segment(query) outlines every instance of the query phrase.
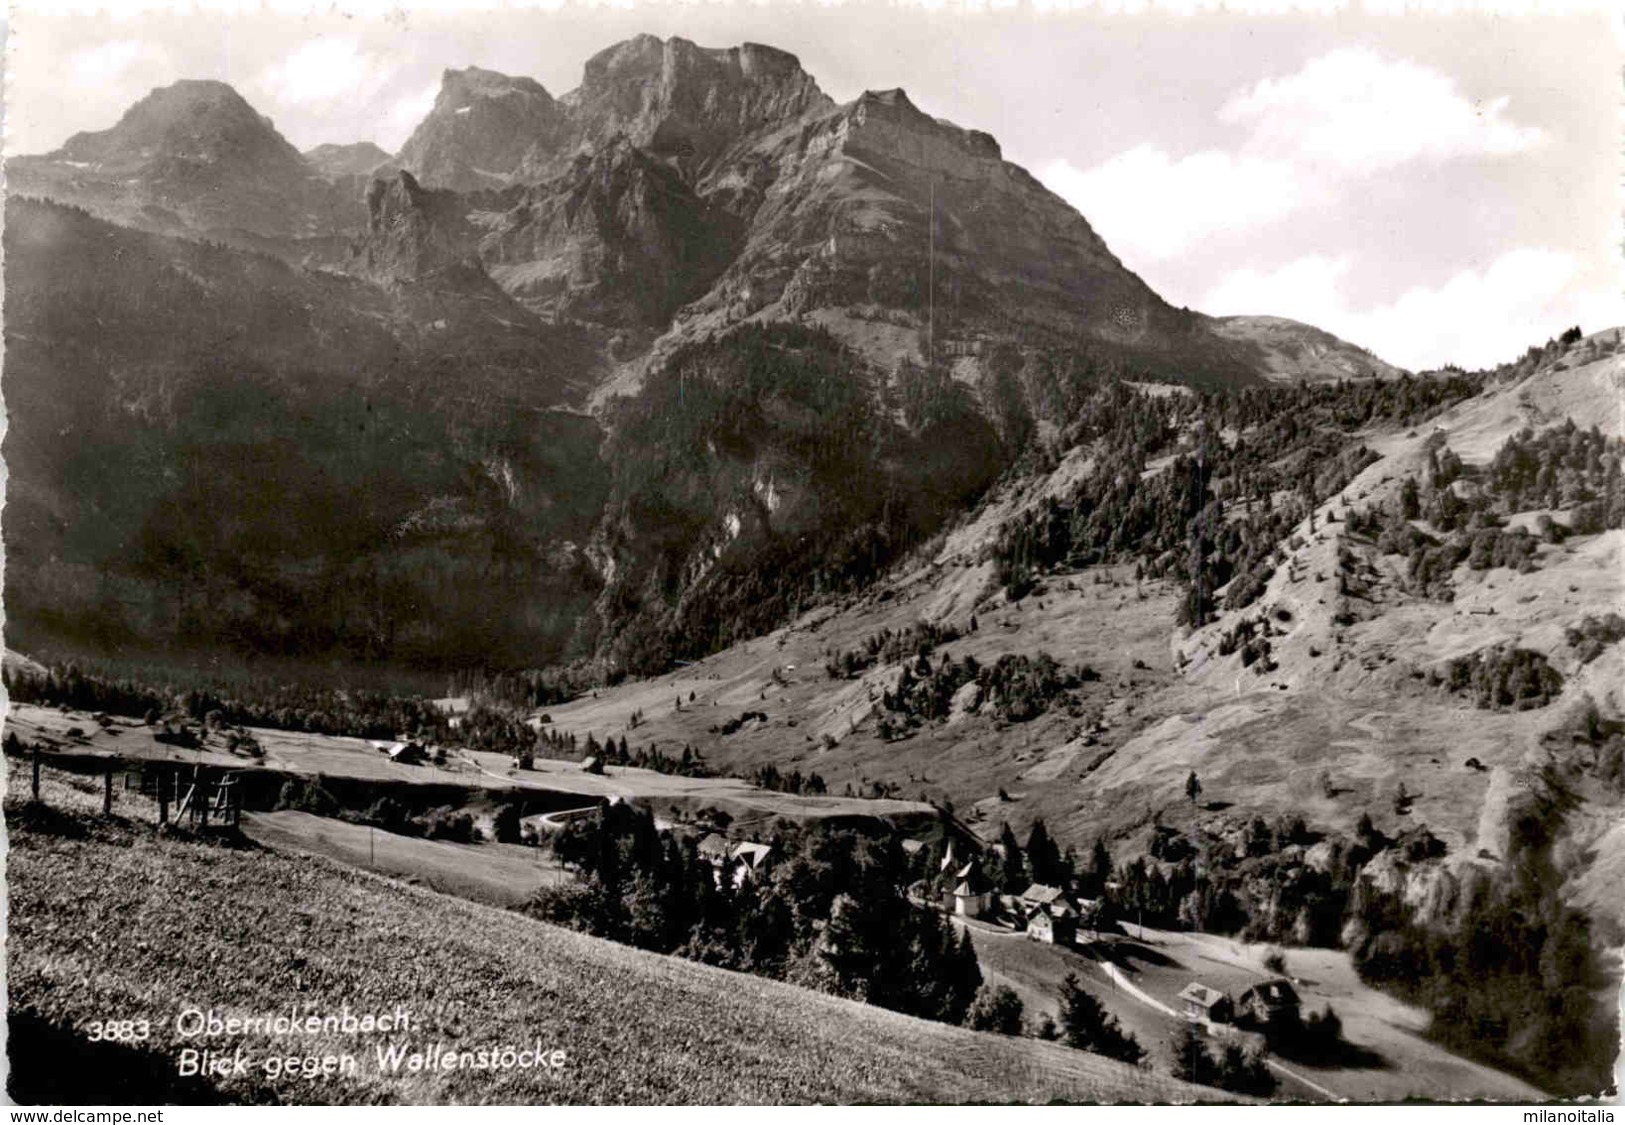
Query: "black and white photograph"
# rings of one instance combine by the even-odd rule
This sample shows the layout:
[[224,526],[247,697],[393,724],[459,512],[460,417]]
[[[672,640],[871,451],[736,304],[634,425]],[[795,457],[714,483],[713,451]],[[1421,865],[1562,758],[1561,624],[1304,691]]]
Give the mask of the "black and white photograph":
[[3,403],[4,1097],[14,1121],[161,1123],[174,1106],[905,1105],[1203,1107],[1428,1105],[1508,1123],[1617,1120],[1625,932],[1625,365],[1622,13],[1616,5],[843,2],[14,1],[4,15]]

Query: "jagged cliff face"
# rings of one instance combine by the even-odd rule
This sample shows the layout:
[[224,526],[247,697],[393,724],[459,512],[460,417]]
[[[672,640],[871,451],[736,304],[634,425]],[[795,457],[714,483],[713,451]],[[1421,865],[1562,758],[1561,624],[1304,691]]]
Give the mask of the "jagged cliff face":
[[[747,151],[762,134],[832,106],[791,54],[756,45],[712,51],[682,40],[642,36],[604,51],[587,61],[581,87],[556,101],[536,82],[477,70],[447,71],[436,105],[394,162],[427,187],[466,192],[465,221],[443,208],[437,213],[447,227],[444,238],[468,247],[511,295],[550,317],[659,332],[681,306],[702,295],[731,260],[757,198],[741,200],[730,179],[707,185],[703,178],[725,160]],[[371,249],[381,232],[373,224],[363,256],[370,269],[398,252]],[[478,224],[479,236],[468,238],[467,222]]]
[[605,50],[586,62],[582,86],[564,99],[578,119],[584,143],[601,143],[618,135],[675,166],[687,178],[694,179],[725,152],[752,140],[760,133],[830,108],[833,104],[791,54],[754,43],[727,49],[705,49],[678,37],[664,42],[646,34]]
[[[1085,220],[1018,166],[1005,161],[994,138],[928,117],[900,89],[866,95],[795,129],[785,130],[720,170],[705,187],[732,197],[741,211],[756,197],[748,241],[719,284],[688,311],[691,330],[715,328],[767,310],[782,317],[856,305],[908,311],[940,339],[1006,334],[1020,325],[1173,355],[1185,355],[1184,338],[1201,336],[1194,318],[1171,309],[1114,256]],[[1211,368],[1241,378],[1248,374],[1218,343],[1207,342]]]
[[728,262],[735,237],[729,219],[696,195],[676,170],[620,137],[615,142],[575,160],[569,169],[548,182],[523,191],[517,202],[491,225],[477,248],[497,282],[519,300],[563,318],[616,325],[664,326],[680,306],[700,293]]
[[413,173],[425,186],[460,190],[475,190],[503,186],[519,178],[535,177],[547,169],[566,141],[570,123],[556,100],[536,81],[472,67],[462,70],[446,70],[433,108],[401,149],[395,164]]
[[691,183],[723,153],[746,143],[763,131],[829,108],[832,104],[791,54],[757,44],[710,50],[679,38],[663,41],[647,34],[606,49],[586,62],[581,87],[556,100],[535,80],[473,68],[446,71],[434,107],[399,153],[396,163],[430,187],[470,191],[546,181],[567,170],[574,159],[627,142],[670,167]]
[[474,236],[460,200],[450,193],[430,191],[420,186],[410,173],[401,171],[386,179],[373,179],[366,191],[367,234],[356,260],[360,271],[377,280],[388,282],[415,282],[450,273],[483,273],[479,261],[469,252]]
[[580,87],[555,101],[536,83],[483,72],[447,72],[440,99],[398,160],[426,186],[464,191],[467,214],[481,232],[471,247],[508,293],[546,315],[650,332],[656,345],[624,365],[619,390],[628,390],[682,343],[750,319],[796,319],[833,312],[902,325],[906,336],[869,355],[881,368],[969,350],[1019,333],[1096,346],[1161,371],[1226,382],[1250,382],[1259,366],[1256,350],[1215,333],[1205,317],[1171,308],[1120,262],[1083,218],[1019,167],[1004,160],[994,138],[929,117],[900,90],[870,93],[837,107],[790,54],[753,44],[720,50],[642,35],[589,59]]

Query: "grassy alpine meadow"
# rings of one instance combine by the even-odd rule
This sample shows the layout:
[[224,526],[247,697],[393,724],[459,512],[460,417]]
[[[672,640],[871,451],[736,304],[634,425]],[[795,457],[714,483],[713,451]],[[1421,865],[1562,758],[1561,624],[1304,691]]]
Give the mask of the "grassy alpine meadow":
[[[19,1103],[244,1102],[349,1103],[1127,1102],[1212,1100],[1224,1095],[1046,1042],[1008,1038],[931,1023],[775,982],[634,950],[310,856],[284,854],[247,843],[159,834],[145,802],[120,791],[112,817],[102,817],[100,781],[44,770],[41,805],[29,805],[27,763],[13,762],[7,796],[11,1095]],[[345,1016],[394,1022],[293,1032],[274,1019]],[[414,1065],[413,1055],[434,1054],[442,1065]],[[224,1032],[207,1034],[211,1013]]]

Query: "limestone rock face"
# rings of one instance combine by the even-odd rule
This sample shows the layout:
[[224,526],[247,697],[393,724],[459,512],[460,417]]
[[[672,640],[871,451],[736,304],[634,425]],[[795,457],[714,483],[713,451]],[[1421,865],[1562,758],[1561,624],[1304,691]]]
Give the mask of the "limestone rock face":
[[[1167,304],[1113,254],[1085,218],[1003,155],[994,137],[929,116],[900,89],[869,91],[845,106],[834,104],[791,54],[756,44],[717,49],[644,35],[610,47],[586,61],[580,87],[556,99],[532,80],[476,70],[446,71],[439,99],[395,161],[426,187],[460,192],[464,224],[478,228],[474,249],[497,284],[539,314],[637,334],[611,360],[618,372],[604,393],[626,393],[678,347],[749,320],[856,319],[849,336],[881,368],[967,356],[1018,338],[1087,347],[1131,366],[1205,383],[1248,383],[1281,366],[1280,348],[1267,352],[1252,339],[1219,333],[1211,319]],[[970,359],[956,378],[995,398],[997,374]]]
[[727,263],[734,237],[732,221],[699,198],[674,169],[621,137],[588,155],[579,156],[566,171],[545,183],[509,195],[512,204],[488,226],[478,249],[496,281],[518,300],[553,317],[607,324],[662,328],[680,306],[700,293]]
[[686,311],[674,329],[678,339],[715,330],[748,317],[797,317],[822,309],[879,308],[906,313],[922,333],[919,358],[1027,329],[1135,354],[1166,368],[1183,367],[1225,381],[1249,381],[1252,375],[1230,344],[1207,330],[1204,317],[1169,306],[1115,257],[1085,219],[1021,168],[1006,161],[993,137],[933,118],[916,107],[902,90],[874,92],[772,135],[720,165],[701,184],[702,193],[749,219],[748,234],[739,254],[714,288]]
[[973,680],[962,685],[954,694],[950,702],[949,725],[957,725],[978,711],[982,701],[982,693],[981,686]]
[[831,103],[791,54],[756,44],[707,50],[679,37],[664,41],[645,34],[607,49],[587,60],[581,86],[557,101],[535,80],[473,68],[446,71],[434,107],[399,153],[398,164],[428,186],[470,191],[546,181],[566,170],[572,160],[624,141],[671,165],[686,179],[692,179],[719,155],[763,131],[827,108]]
[[[678,308],[702,294],[732,258],[744,226],[736,209],[701,196],[698,181],[726,155],[748,147],[757,136],[829,107],[829,100],[791,54],[756,45],[712,50],[681,40],[641,36],[601,52],[586,63],[581,88],[556,101],[536,82],[475,69],[446,72],[436,105],[393,162],[425,187],[463,192],[462,216],[450,204],[424,217],[449,227],[436,241],[463,245],[470,223],[479,227],[475,249],[495,280],[525,305],[550,317],[649,331],[663,329]],[[372,268],[394,256],[364,253]]]
[[619,134],[662,159],[670,160],[687,178],[699,174],[721,154],[763,132],[830,108],[832,103],[791,54],[754,43],[726,49],[705,49],[679,37],[664,41],[645,34],[600,52],[586,63],[582,85],[565,99],[578,121],[582,143],[600,144]]
[[471,66],[462,70],[445,70],[435,104],[401,149],[395,163],[426,186],[467,191],[503,186],[521,177],[526,170],[539,171],[548,167],[565,142],[571,124],[560,106],[540,84],[529,78],[509,76]]
[[473,252],[474,232],[465,219],[460,200],[450,193],[425,190],[409,172],[401,171],[386,179],[374,179],[365,193],[368,218],[367,234],[358,256],[359,270],[378,281],[399,283],[423,281],[436,275],[484,274],[478,258]]

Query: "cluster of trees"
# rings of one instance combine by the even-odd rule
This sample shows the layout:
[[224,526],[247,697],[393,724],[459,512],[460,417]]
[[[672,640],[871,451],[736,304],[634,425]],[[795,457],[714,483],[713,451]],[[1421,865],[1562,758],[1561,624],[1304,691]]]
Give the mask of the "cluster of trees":
[[781,824],[769,841],[777,859],[737,888],[687,841],[656,829],[651,815],[625,804],[607,806],[599,817],[572,822],[553,837],[554,854],[578,876],[570,884],[542,890],[527,909],[538,917],[642,948],[789,981],[921,1017],[958,1024],[966,1021],[983,982],[969,934],[960,937],[937,911],[912,904],[904,894],[912,873],[897,835],[872,836],[824,825],[803,829]]
[[1195,1023],[1184,1023],[1169,1044],[1173,1076],[1185,1081],[1254,1096],[1267,1097],[1275,1091],[1277,1082],[1260,1053],[1248,1050],[1238,1041],[1232,1040],[1224,1044],[1215,1056],[1211,1051]]
[[1577,625],[1565,629],[1565,638],[1583,664],[1595,660],[1608,647],[1625,638],[1625,618],[1617,613],[1611,612],[1599,617],[1588,613]]
[[[283,783],[276,802],[277,809],[289,809],[374,827],[401,835],[465,843],[477,843],[483,838],[471,813],[461,807],[448,805],[418,810],[391,796],[380,797],[365,809],[351,808],[328,790],[321,776],[306,779],[292,778]],[[506,806],[497,819],[498,838],[510,842],[518,841],[517,806]],[[505,821],[512,833],[503,831]]]
[[894,689],[883,692],[881,701],[884,712],[876,723],[881,737],[890,740],[926,723],[946,719],[950,714],[952,698],[961,686],[976,680],[982,669],[978,661],[969,655],[957,661],[949,654],[945,654],[934,669],[926,654],[902,666]]
[[[1119,867],[1111,878],[1116,887],[1107,895],[1113,914],[1159,927],[1239,934],[1250,940],[1334,947],[1340,944],[1349,898],[1360,869],[1373,855],[1392,845],[1410,851],[1411,837],[1432,839],[1422,827],[1395,842],[1378,833],[1369,816],[1362,817],[1353,839],[1334,837],[1327,840],[1326,862],[1311,867],[1302,860],[1305,848],[1323,841],[1295,814],[1271,822],[1259,817],[1225,837],[1191,837],[1165,824],[1155,827],[1149,856]],[[1438,853],[1425,847],[1417,859]]]
[[1508,864],[1497,876],[1481,876],[1463,888],[1463,906],[1450,916],[1419,924],[1402,901],[1361,880],[1350,908],[1360,934],[1351,947],[1360,976],[1430,1009],[1432,1034],[1461,1052],[1516,1070],[1549,1089],[1595,1091],[1611,1085],[1616,1035],[1611,991],[1602,989],[1606,978],[1592,951],[1590,925],[1584,914],[1562,902],[1561,880],[1550,859],[1552,812],[1530,804],[1515,816]]
[[988,884],[1007,894],[1019,894],[1034,883],[1058,887],[1090,899],[1101,898],[1112,873],[1112,860],[1104,841],[1097,837],[1087,862],[1082,862],[1070,847],[1063,853],[1049,832],[1043,818],[1036,818],[1030,827],[1026,845],[1022,846],[1008,823],[1002,825],[998,847],[982,854],[983,875]]
[[[1348,516],[1349,531],[1371,537],[1382,553],[1406,555],[1408,580],[1416,593],[1441,601],[1453,597],[1450,576],[1463,563],[1478,571],[1502,566],[1526,573],[1536,568],[1537,544],[1559,542],[1569,534],[1591,534],[1625,525],[1625,489],[1621,488],[1621,458],[1625,456],[1625,442],[1604,436],[1596,426],[1583,430],[1571,419],[1538,432],[1527,428],[1509,438],[1481,471],[1466,465],[1452,450],[1438,443],[1431,448],[1423,479],[1405,478],[1396,505],[1376,504]],[[1568,508],[1567,525],[1542,512],[1537,521],[1538,535],[1504,526],[1507,517],[1532,510]],[[1442,540],[1416,527],[1411,521],[1424,519],[1446,538]]]
[[29,665],[9,666],[3,672],[5,686],[13,700],[145,719],[152,723],[184,718],[201,724],[213,716],[213,725],[254,726],[303,732],[383,739],[409,732],[414,737],[440,739],[448,734],[447,717],[430,700],[380,691],[345,688],[319,688],[292,681],[247,679],[226,689],[202,687],[153,667],[129,674],[108,674],[83,670],[72,661],[48,666],[41,671]]
[[1061,1018],[1061,1040],[1070,1046],[1136,1066],[1145,1056],[1145,1050],[1133,1035],[1123,1030],[1115,1017],[1111,1016],[1094,996],[1079,986],[1075,974],[1069,974],[1063,982],[1060,998]]
[[882,666],[912,658],[927,658],[938,645],[950,643],[962,635],[951,625],[922,621],[896,631],[887,628],[870,635],[856,648],[826,653],[825,672],[832,679],[850,679],[878,663]]
[[[1027,595],[1045,569],[1134,559],[1141,575],[1176,577],[1187,589],[1179,611],[1180,623],[1197,626],[1210,622],[1220,608],[1242,608],[1256,600],[1280,560],[1279,541],[1320,503],[1341,489],[1376,456],[1352,440],[1354,432],[1378,419],[1412,423],[1476,392],[1482,380],[1462,375],[1431,379],[1245,391],[1234,395],[1151,396],[1126,393],[1112,399],[1118,417],[1068,431],[1070,437],[1095,443],[1097,471],[1086,475],[1064,497],[1053,497],[1003,526],[995,549],[998,576],[1012,599]],[[1157,458],[1168,459],[1155,473],[1146,472]]]
[[1472,695],[1481,709],[1524,709],[1545,707],[1563,691],[1564,678],[1541,653],[1504,644],[1489,647],[1449,661],[1442,676],[1436,668],[1429,671],[1430,683],[1456,693]]
[[527,722],[524,714],[511,707],[496,705],[482,700],[473,702],[463,715],[457,734],[460,741],[470,749],[503,754],[517,758],[528,753],[543,756],[563,756],[575,750],[573,740],[563,741],[541,737]]
[[[709,777],[714,775],[703,760],[699,751],[686,742],[680,750],[669,754],[654,745],[630,747],[624,735],[617,744],[613,737],[607,739],[598,753],[601,763],[645,769],[669,775],[692,777]],[[589,743],[593,740],[589,733]]]
[[947,719],[955,693],[966,684],[976,683],[980,694],[980,711],[993,714],[1000,722],[1025,722],[1036,718],[1084,684],[1100,678],[1092,668],[1081,665],[1067,670],[1045,651],[1034,656],[1007,653],[990,665],[983,665],[970,655],[958,660],[944,653],[935,667],[924,652],[902,666],[896,687],[882,694],[883,713],[878,724],[882,737],[890,739],[929,722]]
[[1272,659],[1271,627],[1267,618],[1242,618],[1221,635],[1217,650],[1219,655],[1226,656],[1239,650],[1243,667],[1252,667],[1260,675],[1276,669],[1277,665]]
[[514,709],[532,709],[570,701],[597,685],[601,679],[586,660],[534,669],[489,672],[479,669],[460,670],[451,675],[447,692],[449,696],[466,696]]
[[[1588,772],[1614,794],[1625,794],[1625,722],[1604,717],[1594,703],[1589,702],[1567,730],[1560,729],[1549,734],[1548,739],[1559,743],[1554,748],[1560,752],[1572,749],[1575,744],[1582,743],[1591,747],[1590,762],[1579,762],[1579,768]],[[1568,738],[1569,746],[1561,745],[1564,738]]]
[[[1572,326],[1557,337],[1548,339],[1544,344],[1532,345],[1516,360],[1503,363],[1483,373],[1488,380],[1499,383],[1517,382],[1552,362],[1563,359],[1584,338],[1580,326]],[[1459,373],[1460,369],[1452,366],[1445,370]]]
[[[1476,571],[1505,566],[1526,574],[1537,568],[1536,550],[1539,540],[1523,528],[1505,529],[1495,512],[1483,508],[1466,513],[1466,505],[1449,489],[1430,494],[1426,507],[1407,501],[1415,491],[1415,478],[1407,478],[1398,508],[1377,503],[1349,513],[1347,527],[1352,534],[1371,538],[1380,553],[1406,556],[1409,589],[1420,596],[1447,603],[1454,598],[1453,573],[1463,562]],[[1410,520],[1425,517],[1448,535],[1442,540],[1418,528]],[[1543,516],[1546,542],[1555,541],[1560,526]]]
[[713,733],[725,736],[731,735],[744,728],[746,724],[755,721],[765,723],[769,720],[766,712],[754,710],[745,710],[738,716],[726,720],[720,724],[713,724],[709,729]]
[[965,1025],[974,1030],[992,1032],[1009,1036],[1019,1036],[1025,1033],[1024,1005],[1019,996],[1011,987],[1003,985],[993,986],[984,983],[965,1018]]
[[1537,509],[1589,509],[1583,522],[1600,524],[1592,530],[1625,526],[1625,492],[1621,488],[1621,459],[1625,457],[1625,441],[1604,436],[1597,425],[1582,430],[1571,418],[1537,433],[1527,427],[1506,441],[1483,471],[1482,485],[1502,511],[1509,513]]
[[762,789],[795,794],[822,795],[828,792],[825,780],[816,771],[803,775],[798,768],[784,774],[771,762],[754,770],[747,779]]
[[1412,547],[1407,562],[1407,575],[1415,590],[1425,596],[1448,601],[1454,596],[1450,580],[1455,568],[1464,562],[1473,570],[1485,570],[1503,566],[1526,574],[1537,568],[1535,556],[1536,539],[1521,528],[1509,531],[1496,527],[1470,525],[1456,530],[1449,540],[1432,546],[1420,545]]
[[574,733],[551,728],[545,721],[534,730],[525,715],[516,709],[477,700],[464,715],[460,730],[448,736],[472,749],[511,755],[524,768],[536,757],[570,760],[598,759],[600,765],[629,766],[673,775],[701,777],[712,776],[699,751],[688,743],[669,753],[654,745],[632,746],[626,736],[607,736],[601,743],[592,731],[583,740]]

